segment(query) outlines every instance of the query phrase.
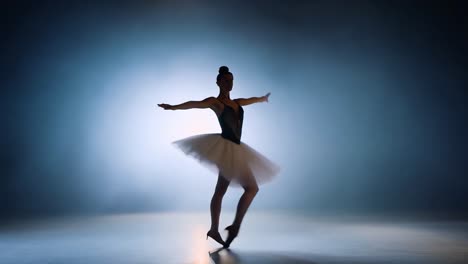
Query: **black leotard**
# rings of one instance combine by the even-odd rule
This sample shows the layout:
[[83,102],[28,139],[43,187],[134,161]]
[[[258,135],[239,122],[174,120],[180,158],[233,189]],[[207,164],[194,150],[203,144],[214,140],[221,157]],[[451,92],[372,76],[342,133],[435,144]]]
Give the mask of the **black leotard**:
[[238,104],[238,114],[232,107],[228,105],[223,103],[224,105],[224,110],[218,118],[218,120],[222,130],[222,137],[240,145],[240,141],[242,132],[242,128],[244,112],[243,108]]

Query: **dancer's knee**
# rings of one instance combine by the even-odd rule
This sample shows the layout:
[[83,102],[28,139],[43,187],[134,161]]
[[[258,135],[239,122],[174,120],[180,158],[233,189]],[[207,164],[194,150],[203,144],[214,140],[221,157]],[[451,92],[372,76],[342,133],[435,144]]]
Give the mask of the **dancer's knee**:
[[220,190],[220,191],[215,193],[216,196],[221,198],[225,196],[224,195],[226,194],[226,191],[224,190]]
[[215,191],[214,196],[221,197],[222,197],[226,194],[227,188],[216,188]]
[[252,186],[245,186],[244,188],[245,192],[251,195],[256,195],[258,193],[259,189],[260,188],[256,185]]

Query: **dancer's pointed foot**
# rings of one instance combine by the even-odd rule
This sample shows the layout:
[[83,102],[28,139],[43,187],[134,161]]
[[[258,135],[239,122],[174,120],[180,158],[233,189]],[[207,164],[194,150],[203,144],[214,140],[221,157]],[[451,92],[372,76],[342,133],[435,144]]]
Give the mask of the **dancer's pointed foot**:
[[224,229],[228,231],[228,236],[224,247],[228,249],[233,240],[237,237],[239,230],[240,227],[236,225],[232,225],[227,227]]
[[224,247],[225,245],[225,243],[221,236],[219,232],[214,230],[209,230],[207,233],[207,240],[209,236],[210,237],[214,240],[219,243]]

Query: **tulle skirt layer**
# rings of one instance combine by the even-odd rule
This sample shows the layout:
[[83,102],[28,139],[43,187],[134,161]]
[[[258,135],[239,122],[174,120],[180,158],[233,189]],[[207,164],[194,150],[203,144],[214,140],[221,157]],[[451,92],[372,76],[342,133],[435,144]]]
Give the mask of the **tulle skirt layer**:
[[261,184],[270,181],[278,173],[280,169],[277,165],[255,150],[246,144],[242,142],[238,144],[224,138],[219,134],[201,134],[176,141],[172,143],[186,154],[195,158],[208,168],[213,170],[234,183],[245,185],[254,184],[254,183]]

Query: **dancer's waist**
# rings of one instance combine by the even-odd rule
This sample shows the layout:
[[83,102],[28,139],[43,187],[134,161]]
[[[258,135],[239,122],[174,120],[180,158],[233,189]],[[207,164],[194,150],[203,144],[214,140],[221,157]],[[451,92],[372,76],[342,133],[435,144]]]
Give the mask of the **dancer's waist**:
[[226,133],[224,132],[220,135],[224,138],[233,142],[237,144],[240,144],[241,140],[240,142],[240,137],[236,137],[235,135],[231,133]]

